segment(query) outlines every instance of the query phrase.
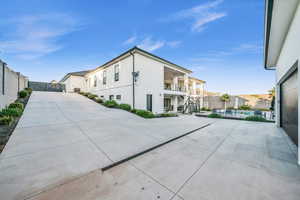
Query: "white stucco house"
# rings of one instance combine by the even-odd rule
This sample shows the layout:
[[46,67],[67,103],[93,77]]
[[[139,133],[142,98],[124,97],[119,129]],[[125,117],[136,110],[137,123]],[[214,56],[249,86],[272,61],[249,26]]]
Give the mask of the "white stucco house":
[[81,91],[93,93],[106,100],[115,100],[119,103],[125,103],[129,104],[136,109],[146,109],[155,113],[161,113],[169,111],[176,112],[181,109],[184,104],[188,99],[199,102],[201,107],[203,103],[204,89],[205,81],[195,78],[190,77],[192,71],[152,54],[137,47],[134,47],[115,58],[100,66],[92,70],[67,74],[60,82],[66,84],[66,92],[73,92],[80,89]]
[[277,126],[282,128],[298,147],[298,163],[300,164],[299,133],[299,126],[298,128],[299,120],[298,116],[299,114],[298,108],[299,102],[299,88],[300,83],[298,77],[299,70],[298,70],[300,54],[300,15],[299,0],[266,0],[265,29],[264,59],[265,69],[276,70],[276,111],[277,117],[276,122]]

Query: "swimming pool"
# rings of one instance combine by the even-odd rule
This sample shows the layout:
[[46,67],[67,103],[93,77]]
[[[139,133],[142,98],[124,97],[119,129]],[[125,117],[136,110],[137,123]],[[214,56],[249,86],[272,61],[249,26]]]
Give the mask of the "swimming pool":
[[219,109],[217,110],[213,110],[213,113],[216,113],[226,117],[247,118],[245,117],[252,116],[260,116],[268,120],[273,120],[275,119],[275,115],[270,111],[262,111],[256,110],[258,111],[248,110],[229,110]]

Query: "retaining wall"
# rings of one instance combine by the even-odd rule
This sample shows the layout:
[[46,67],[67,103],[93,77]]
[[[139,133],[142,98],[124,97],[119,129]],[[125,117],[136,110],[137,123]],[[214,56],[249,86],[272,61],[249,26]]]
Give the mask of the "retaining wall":
[[28,87],[28,78],[18,72],[15,72],[7,66],[4,62],[0,60],[0,109],[4,108],[6,106],[17,99],[18,97],[18,92],[22,90],[27,87]]

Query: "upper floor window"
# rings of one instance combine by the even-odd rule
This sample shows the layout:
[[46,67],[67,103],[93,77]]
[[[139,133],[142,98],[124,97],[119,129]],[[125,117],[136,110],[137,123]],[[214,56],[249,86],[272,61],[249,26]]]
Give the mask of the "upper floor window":
[[97,76],[95,74],[94,79],[94,87],[97,87]]
[[119,66],[117,63],[114,67],[114,77],[115,81],[119,81]]
[[107,81],[107,72],[105,71],[103,71],[103,85],[105,85]]

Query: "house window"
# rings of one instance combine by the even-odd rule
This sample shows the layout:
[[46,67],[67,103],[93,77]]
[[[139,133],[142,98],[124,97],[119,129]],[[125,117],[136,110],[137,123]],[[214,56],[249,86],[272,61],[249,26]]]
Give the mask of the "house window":
[[97,76],[95,74],[94,79],[94,87],[97,87]]
[[106,85],[107,77],[107,72],[105,71],[103,71],[103,85]]
[[114,95],[109,95],[109,100],[113,100],[114,99]]
[[116,95],[116,99],[119,100],[121,100],[121,95]]
[[119,65],[118,64],[114,66],[114,77],[115,81],[119,81]]

